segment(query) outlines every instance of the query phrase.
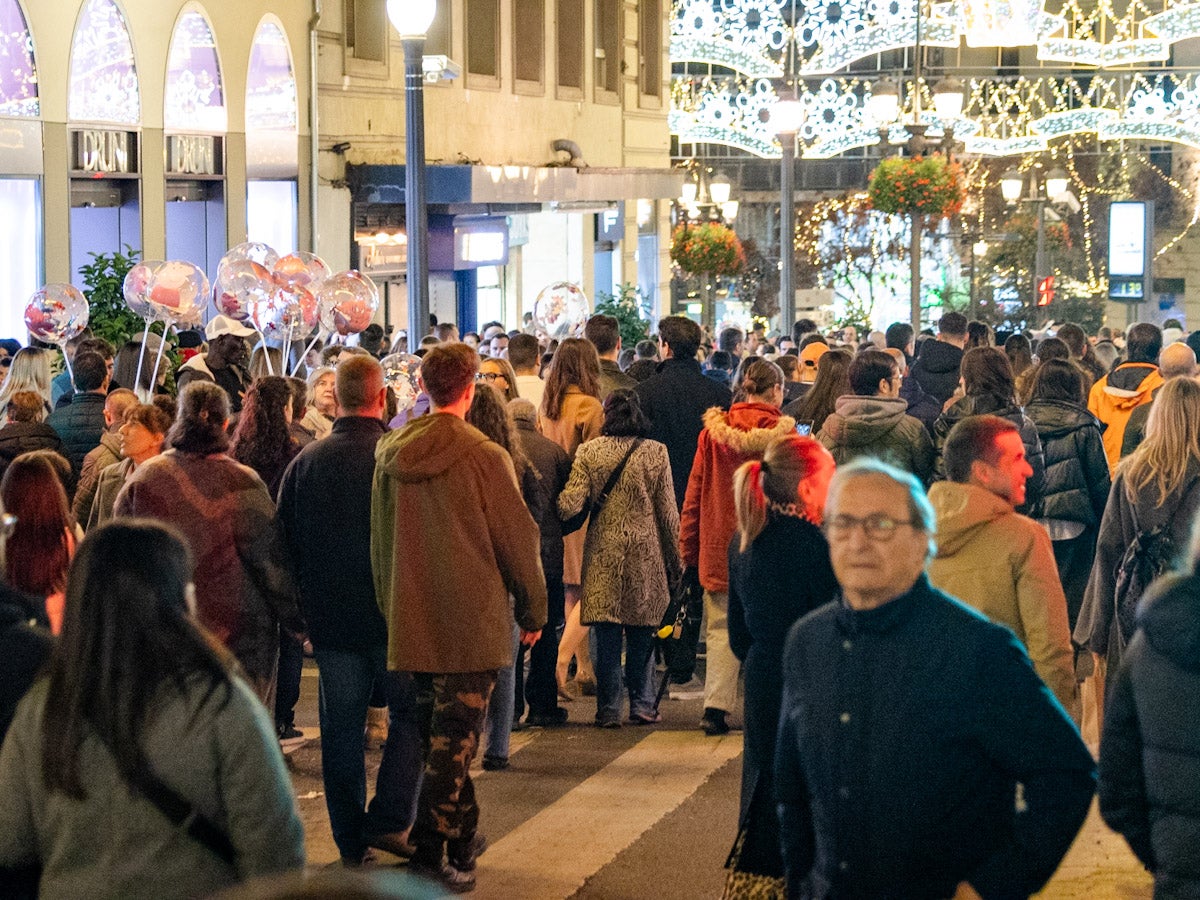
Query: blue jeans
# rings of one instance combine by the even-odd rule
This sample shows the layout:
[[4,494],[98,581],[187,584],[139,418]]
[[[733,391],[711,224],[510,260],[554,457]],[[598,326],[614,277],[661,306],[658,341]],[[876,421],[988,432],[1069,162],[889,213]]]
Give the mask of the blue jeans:
[[617,623],[600,622],[591,626],[596,643],[596,652],[593,659],[597,685],[597,722],[619,721],[621,713],[621,663],[622,635],[625,639],[625,654],[624,681],[629,694],[631,715],[653,713],[655,696],[652,676],[654,627],[624,625]]
[[516,684],[517,680],[515,666],[520,645],[519,629],[514,620],[512,626],[513,664],[498,670],[496,683],[488,706],[485,724],[487,739],[485,758],[507,759],[509,755],[511,733],[515,714]]
[[[416,715],[416,698],[411,674],[386,670],[386,646],[360,652],[316,648],[315,655],[319,670],[319,710],[321,733],[322,772],[333,837],[343,858],[360,859],[369,835],[402,832],[413,823],[424,764],[422,743]],[[389,710],[389,733],[377,777],[376,794],[366,810],[366,780],[363,739],[367,708],[376,678],[384,679]]]

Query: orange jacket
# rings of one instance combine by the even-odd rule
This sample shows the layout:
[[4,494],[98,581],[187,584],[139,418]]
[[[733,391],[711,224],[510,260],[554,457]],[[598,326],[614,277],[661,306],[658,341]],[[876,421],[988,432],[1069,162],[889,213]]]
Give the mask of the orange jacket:
[[739,466],[748,460],[761,458],[771,440],[795,431],[795,419],[781,414],[780,408],[758,403],[734,403],[728,412],[718,407],[710,408],[704,417],[704,429],[700,435],[681,513],[680,528],[681,555],[685,566],[698,566],[701,585],[708,591],[723,592],[728,591],[728,548],[736,526],[736,513],[733,495],[733,476]]
[[1151,401],[1154,393],[1165,382],[1157,367],[1151,363],[1129,362],[1120,365],[1106,376],[1096,381],[1089,394],[1088,409],[1103,425],[1103,442],[1111,473],[1115,470],[1120,459],[1122,442],[1126,427],[1133,409]]

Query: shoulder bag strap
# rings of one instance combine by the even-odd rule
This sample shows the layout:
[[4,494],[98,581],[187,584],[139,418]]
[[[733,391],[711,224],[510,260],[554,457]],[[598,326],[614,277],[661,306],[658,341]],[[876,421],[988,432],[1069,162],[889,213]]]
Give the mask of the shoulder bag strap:
[[643,442],[643,438],[636,438],[621,461],[609,476],[591,510],[591,517],[596,519],[606,503],[609,495],[617,483],[632,455]]
[[202,845],[232,868],[235,864],[236,856],[234,848],[228,835],[194,806],[148,770],[143,769],[136,774],[133,780],[138,790],[175,825],[184,829],[189,836]]

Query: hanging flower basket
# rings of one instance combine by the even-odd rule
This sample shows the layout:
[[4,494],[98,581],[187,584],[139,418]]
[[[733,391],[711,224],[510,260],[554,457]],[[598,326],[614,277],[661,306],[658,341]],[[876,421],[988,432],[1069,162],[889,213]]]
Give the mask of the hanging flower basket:
[[686,274],[706,274],[716,276],[737,275],[745,264],[745,256],[740,240],[732,229],[715,222],[697,224],[675,228],[670,249],[670,258]]
[[965,197],[961,167],[936,154],[928,157],[889,158],[882,161],[872,173],[868,193],[872,209],[894,215],[913,215],[941,218],[953,215],[961,210]]

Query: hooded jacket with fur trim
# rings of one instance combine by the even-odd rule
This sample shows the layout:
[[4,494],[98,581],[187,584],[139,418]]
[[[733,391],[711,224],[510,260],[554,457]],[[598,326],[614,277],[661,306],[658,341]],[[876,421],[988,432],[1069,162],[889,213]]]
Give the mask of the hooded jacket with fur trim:
[[795,420],[776,407],[760,403],[734,403],[728,411],[715,406],[706,413],[686,491],[680,522],[680,545],[684,566],[698,566],[701,585],[710,592],[728,591],[728,547],[736,526],[736,513],[733,496],[733,476],[739,466],[747,460],[760,459],[771,440],[794,432]]

